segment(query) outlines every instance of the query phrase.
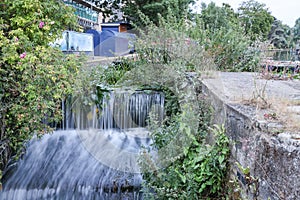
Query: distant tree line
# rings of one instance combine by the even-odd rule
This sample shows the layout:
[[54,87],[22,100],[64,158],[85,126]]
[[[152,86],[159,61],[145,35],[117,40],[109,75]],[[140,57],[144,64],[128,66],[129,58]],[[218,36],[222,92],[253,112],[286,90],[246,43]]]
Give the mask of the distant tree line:
[[[254,0],[245,1],[241,3],[237,11],[234,11],[229,4],[223,4],[222,6],[218,6],[213,2],[208,4],[202,3],[201,8],[201,14],[194,14],[191,8],[195,3],[195,0],[108,0],[103,3],[98,2],[99,6],[112,5],[113,9],[123,13],[123,18],[128,21],[138,26],[143,26],[144,17],[149,18],[154,24],[158,24],[159,20],[159,16],[167,17],[169,9],[178,19],[183,18],[187,20],[193,21],[198,17],[203,20],[204,28],[209,29],[212,31],[215,29],[224,28],[228,29],[234,26],[243,26],[243,32],[250,37],[252,41],[259,40],[264,41],[269,40],[272,45],[276,48],[291,48],[295,46],[298,40],[300,40],[300,16],[295,22],[294,27],[290,27],[272,15],[272,14],[264,4]],[[93,1],[97,2],[99,1],[95,0]]]

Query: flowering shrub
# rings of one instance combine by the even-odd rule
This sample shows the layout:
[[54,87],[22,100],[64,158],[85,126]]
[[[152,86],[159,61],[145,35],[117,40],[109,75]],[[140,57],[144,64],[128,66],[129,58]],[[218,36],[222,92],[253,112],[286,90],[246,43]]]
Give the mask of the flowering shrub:
[[56,0],[20,0],[16,1],[6,0],[2,0],[0,4],[0,98],[1,102],[0,113],[0,148],[5,150],[0,153],[0,172],[5,168],[8,160],[12,155],[16,154],[22,149],[24,142],[30,139],[33,134],[40,134],[51,131],[47,124],[60,120],[61,114],[60,107],[60,103],[65,94],[71,91],[72,83],[77,72],[78,64],[74,57],[64,54],[59,50],[48,45],[62,35],[62,31],[76,26],[76,18],[71,7],[66,7],[63,2]]
[[25,52],[21,54],[20,57],[21,59],[26,57],[26,52]]
[[42,20],[39,24],[39,28],[43,28],[45,24]]

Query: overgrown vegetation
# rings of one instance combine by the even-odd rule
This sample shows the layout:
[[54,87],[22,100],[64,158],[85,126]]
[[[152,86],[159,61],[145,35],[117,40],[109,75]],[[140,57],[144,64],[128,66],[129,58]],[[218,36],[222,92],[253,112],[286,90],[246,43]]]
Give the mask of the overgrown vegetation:
[[[124,13],[124,18],[132,23],[137,24],[142,26],[146,25],[148,25],[143,23],[143,19],[137,10],[141,12],[146,16],[151,19],[152,22],[157,25],[159,24],[160,16],[164,17],[165,19],[168,15],[168,9],[172,9],[173,14],[179,19],[185,17],[187,17],[186,13],[191,13],[191,9],[188,9],[190,5],[195,3],[195,1],[193,0],[158,0],[160,1],[154,0],[125,0],[127,1],[123,1],[124,5],[121,9]],[[191,14],[187,15],[190,19],[191,15]]]
[[[204,31],[197,35],[197,26],[190,27],[169,13],[168,19],[160,18],[160,25],[157,26],[144,18],[150,28],[144,31],[140,30],[140,36],[136,44],[136,49],[138,57],[130,71],[129,69],[120,80],[115,85],[128,86],[142,88],[162,89],[164,92],[168,90],[174,101],[170,107],[175,106],[176,111],[169,112],[163,124],[156,122],[154,116],[150,123],[149,128],[151,132],[151,136],[154,142],[154,148],[157,155],[152,157],[153,152],[144,152],[141,156],[141,164],[145,181],[144,193],[147,197],[157,199],[221,198],[226,194],[222,191],[226,181],[228,158],[229,154],[228,141],[223,128],[210,129],[210,123],[209,106],[203,100],[198,98],[197,91],[198,84],[196,78],[209,71],[215,70],[215,64],[212,54],[208,54],[206,49],[200,43],[204,43],[201,33],[208,34]],[[207,145],[206,140],[208,134],[215,139],[215,143],[211,145]],[[189,72],[193,72],[194,79],[190,76]],[[192,30],[194,38],[190,38],[191,32]],[[178,107],[174,103],[179,102]]]
[[[203,105],[200,115],[199,128],[195,133],[191,127],[191,121],[194,116],[191,114],[193,111],[186,109],[181,110],[181,113],[175,116],[171,124],[167,126],[155,127],[155,123],[150,126],[152,131],[152,138],[154,141],[154,146],[158,153],[156,156],[151,156],[151,152],[144,152],[141,156],[141,165],[145,182],[143,190],[147,199],[213,199],[219,199],[226,196],[225,188],[228,163],[229,150],[228,146],[229,142],[225,132],[224,128],[216,126],[214,129],[209,129],[209,113],[207,105]],[[205,139],[209,133],[215,140],[214,145],[208,145]]]
[[[210,26],[215,20],[214,15],[209,15],[206,22],[201,18],[195,19],[195,23],[190,23],[176,17],[169,8],[166,18],[160,17],[158,24],[154,23],[141,13],[144,24],[147,24],[147,29],[138,29],[139,35],[135,45],[137,56],[136,60],[121,60],[117,63],[107,66],[99,66],[82,71],[82,76],[77,83],[79,94],[85,93],[84,98],[90,98],[93,92],[98,88],[98,98],[101,98],[101,93],[106,92],[114,87],[131,87],[139,89],[151,89],[164,91],[166,98],[166,110],[167,116],[164,123],[158,123],[154,120],[150,120],[149,127],[154,144],[153,148],[158,152],[154,157],[152,152],[145,151],[141,158],[141,164],[146,182],[144,191],[148,198],[169,199],[186,199],[193,198],[197,199],[214,198],[218,199],[226,196],[223,188],[225,187],[229,152],[228,143],[224,128],[220,127],[211,128],[209,106],[204,103],[204,99],[199,99],[197,92],[198,88],[197,78],[217,69],[229,71],[254,71],[260,58],[259,46],[255,43],[243,32],[238,23],[222,23],[217,27]],[[229,7],[217,8],[211,6],[207,9],[219,9],[225,16],[234,15]],[[214,143],[207,145],[207,137],[214,138]]]
[[[40,134],[51,131],[47,123],[60,121],[61,117],[60,102],[69,94],[88,105],[93,101],[101,99],[104,93],[114,87],[133,87],[139,89],[150,89],[164,91],[166,98],[166,118],[164,123],[157,123],[154,117],[150,119],[149,124],[156,154],[145,151],[141,157],[141,165],[146,182],[144,192],[147,197],[157,199],[219,199],[226,196],[224,190],[226,179],[229,151],[227,138],[223,127],[210,125],[210,109],[204,98],[199,97],[197,79],[215,70],[232,71],[255,71],[261,58],[262,40],[266,40],[267,34],[272,22],[270,15],[263,5],[251,1],[240,8],[240,13],[235,13],[229,5],[225,4],[220,8],[214,4],[203,5],[201,14],[197,16],[191,14],[186,5],[194,1],[185,0],[181,10],[173,10],[172,6],[180,4],[180,1],[171,1],[175,4],[169,5],[170,1],[154,2],[137,12],[140,21],[146,28],[138,28],[139,37],[135,46],[137,54],[137,60],[123,60],[108,66],[78,68],[78,59],[71,55],[64,55],[57,49],[48,45],[60,36],[62,31],[75,26],[76,22],[71,9],[57,0],[38,0],[15,1],[4,0],[0,5],[0,35],[1,113],[1,151],[0,170],[5,167],[9,158],[22,149],[24,143],[34,134]],[[163,16],[156,15],[156,6],[163,10]],[[275,44],[285,45],[272,34]],[[209,146],[206,138],[214,138]],[[259,15],[255,12],[255,6],[259,8]],[[109,1],[104,1],[102,8]],[[258,17],[265,20],[255,20]]]
[[[199,85],[197,78],[206,73],[216,69],[214,55],[203,46],[206,34],[210,34],[204,30],[198,30],[202,23],[189,27],[184,21],[176,18],[169,9],[168,19],[160,18],[159,27],[144,17],[149,29],[145,30],[139,30],[139,38],[135,45],[138,57],[134,60],[123,60],[108,66],[102,66],[87,68],[80,73],[80,77],[75,86],[79,94],[85,94],[83,98],[94,99],[90,98],[98,87],[98,98],[103,93],[115,87],[129,87],[139,89],[149,89],[163,91],[166,98],[165,107],[167,115],[163,123],[156,122],[154,117],[149,120],[149,128],[158,157],[151,157],[153,152],[145,152],[141,157],[141,166],[143,166],[143,174],[146,181],[145,194],[149,197],[164,199],[171,198],[175,199],[204,198],[215,198],[224,196],[223,188],[226,181],[228,159],[229,153],[228,140],[222,127],[210,129],[210,107],[204,103],[204,99],[199,99],[197,92],[199,92]],[[206,145],[206,139],[208,135],[214,139],[214,144]]]
[[35,134],[39,135],[51,131],[51,129],[47,124],[52,122],[56,122],[60,120],[62,115],[60,105],[63,98],[72,91],[72,86],[78,70],[78,59],[71,55],[65,55],[57,48],[53,48],[49,44],[61,36],[63,30],[76,26],[76,19],[71,8],[65,6],[63,2],[54,0],[36,0],[16,1],[2,0],[0,6],[0,92],[0,99],[1,103],[0,114],[0,171],[4,169],[12,155],[18,154],[23,148],[24,143],[28,140]]

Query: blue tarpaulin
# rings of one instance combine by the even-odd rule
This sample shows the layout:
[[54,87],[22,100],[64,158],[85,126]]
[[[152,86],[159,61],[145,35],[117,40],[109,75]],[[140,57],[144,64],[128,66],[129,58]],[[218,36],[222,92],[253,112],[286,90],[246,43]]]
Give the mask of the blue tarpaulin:
[[101,32],[93,29],[90,29],[85,32],[93,35],[94,51],[94,55],[97,56],[95,55],[100,55],[100,49],[98,48],[100,43],[100,36]]
[[94,30],[88,30],[87,33],[89,33],[93,34],[94,38],[94,55],[97,56],[105,56],[109,57],[125,55],[130,53],[134,51],[134,45],[135,35],[133,34],[122,32],[118,32],[110,30],[102,31],[102,32]]

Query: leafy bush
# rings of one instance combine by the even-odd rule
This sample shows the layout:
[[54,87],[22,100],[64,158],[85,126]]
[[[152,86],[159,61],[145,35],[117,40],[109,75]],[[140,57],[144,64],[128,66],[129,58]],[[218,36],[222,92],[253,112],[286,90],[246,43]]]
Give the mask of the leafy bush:
[[50,0],[21,0],[17,1],[3,0],[0,5],[1,9],[0,14],[0,91],[1,108],[0,111],[0,122],[1,130],[0,135],[1,145],[4,149],[1,154],[0,167],[1,170],[5,167],[9,158],[14,154],[20,152],[23,147],[24,142],[30,139],[33,134],[39,135],[51,131],[48,123],[59,121],[62,115],[60,107],[60,103],[65,96],[72,91],[72,85],[77,74],[79,63],[75,56],[69,55],[64,55],[59,49],[51,47],[49,44],[61,36],[63,30],[76,26],[76,18],[71,8],[66,6],[62,1]]
[[[224,189],[226,181],[229,152],[229,141],[226,135],[223,127],[216,126],[210,132],[207,126],[202,126],[197,134],[191,134],[189,124],[184,123],[183,119],[184,111],[168,126],[163,127],[159,129],[153,129],[152,136],[154,141],[154,145],[158,152],[158,157],[151,158],[151,153],[144,152],[141,157],[141,165],[145,182],[144,190],[146,198],[161,199],[203,199],[214,198],[218,199],[225,196]],[[213,134],[215,141],[215,145],[206,145],[205,138],[205,134]],[[189,142],[185,141],[188,137]],[[179,153],[181,148],[182,154]]]
[[[140,163],[145,181],[144,191],[146,198],[161,199],[195,199],[221,197],[223,193],[223,187],[226,180],[228,156],[229,156],[228,140],[224,133],[224,129],[220,128],[213,131],[209,129],[210,120],[209,113],[209,106],[206,104],[201,104],[196,94],[188,90],[186,85],[190,85],[193,91],[197,90],[197,84],[190,79],[188,73],[192,69],[195,73],[195,77],[199,77],[202,73],[215,69],[214,59],[217,54],[213,52],[211,56],[209,51],[213,48],[205,49],[204,41],[209,32],[204,30],[198,29],[196,25],[189,25],[171,16],[167,19],[161,19],[160,26],[155,26],[150,22],[146,30],[140,30],[140,36],[136,44],[136,50],[138,54],[138,64],[121,79],[126,85],[150,85],[167,87],[176,97],[179,104],[179,110],[171,115],[167,123],[160,123],[150,119],[149,128],[154,143],[153,147],[155,151],[145,151],[142,153]],[[211,145],[207,145],[205,141],[207,134],[213,134],[215,137],[215,144]],[[215,43],[219,43],[223,42],[220,34],[219,42],[215,37]],[[229,53],[224,50],[224,59],[226,59],[225,55]],[[233,57],[231,60],[232,63],[237,57]]]

